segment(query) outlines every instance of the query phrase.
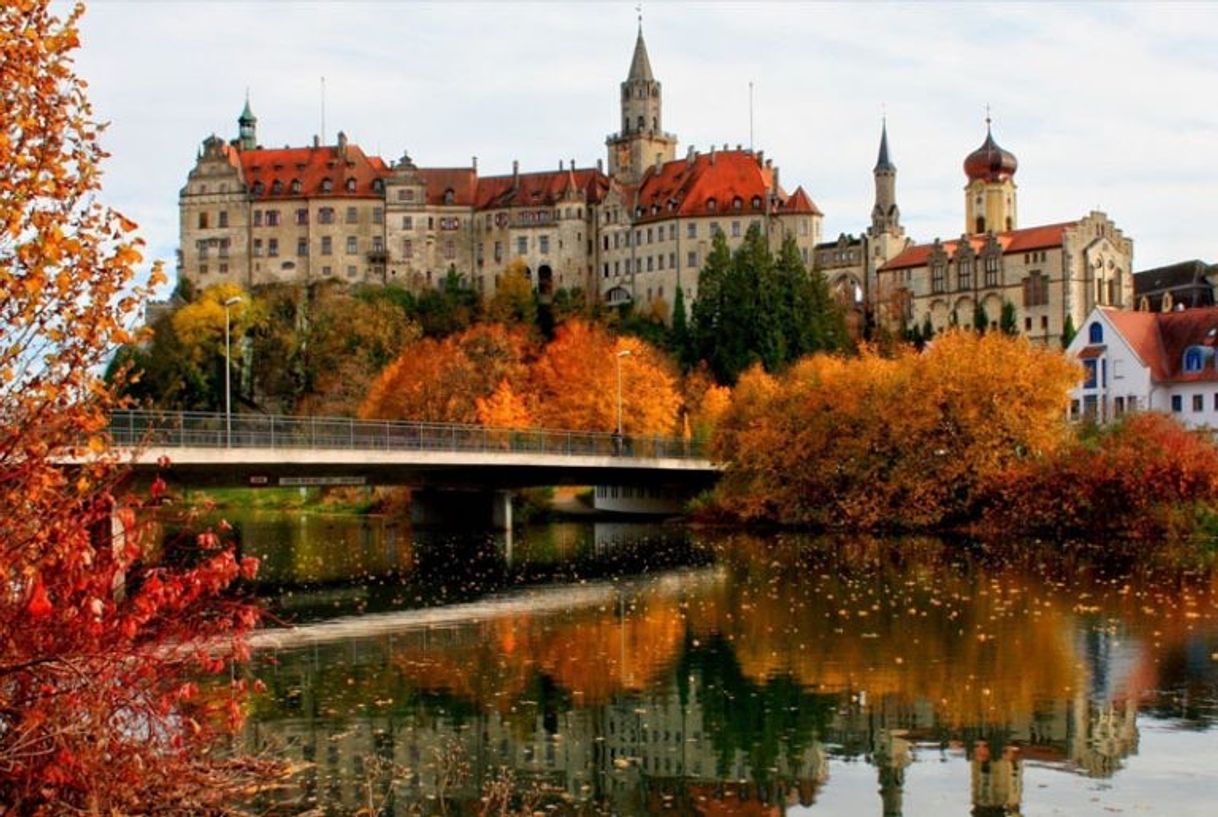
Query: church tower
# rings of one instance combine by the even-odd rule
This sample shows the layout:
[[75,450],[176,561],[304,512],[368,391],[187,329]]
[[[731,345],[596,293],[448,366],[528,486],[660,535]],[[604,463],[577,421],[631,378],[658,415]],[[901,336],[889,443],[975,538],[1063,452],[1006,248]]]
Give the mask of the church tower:
[[884,120],[877,162],[873,171],[875,182],[875,203],[872,214],[871,236],[875,237],[883,233],[901,233],[899,222],[899,209],[896,203],[895,189],[896,169],[889,157],[886,123]]
[[984,143],[965,158],[963,166],[968,181],[965,190],[965,234],[996,233],[1018,229],[1016,187],[1013,177],[1019,165],[1014,155],[998,146],[992,135],[991,119],[986,115],[987,134]]
[[238,147],[242,150],[252,150],[257,148],[256,128],[257,118],[252,112],[247,92],[244,108],[238,120],[239,132]]
[[647,168],[658,161],[670,161],[675,158],[676,137],[662,131],[661,106],[661,83],[654,78],[642,32],[641,22],[627,78],[621,85],[621,131],[607,138],[609,174],[621,182],[627,184],[637,183]]

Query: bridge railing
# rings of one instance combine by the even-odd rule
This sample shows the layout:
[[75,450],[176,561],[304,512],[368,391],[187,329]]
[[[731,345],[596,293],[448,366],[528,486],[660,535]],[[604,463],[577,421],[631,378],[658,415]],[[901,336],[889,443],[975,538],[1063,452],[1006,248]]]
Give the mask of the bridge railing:
[[463,452],[498,452],[620,456],[640,458],[704,459],[707,455],[704,446],[695,440],[657,436],[622,436],[606,433],[528,429],[510,430],[468,425],[338,418],[233,414],[230,428],[223,413],[126,411],[111,414],[109,430],[114,445],[125,447],[172,447],[375,450],[379,451],[412,450]]

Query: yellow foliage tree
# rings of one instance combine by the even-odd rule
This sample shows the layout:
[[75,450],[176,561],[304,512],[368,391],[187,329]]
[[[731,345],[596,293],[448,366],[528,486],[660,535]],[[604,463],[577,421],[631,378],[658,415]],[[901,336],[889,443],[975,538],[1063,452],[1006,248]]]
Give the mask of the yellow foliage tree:
[[537,308],[527,266],[523,259],[518,258],[510,262],[496,285],[495,293],[486,304],[486,316],[489,321],[508,324],[515,323],[532,324],[536,322]]
[[495,428],[510,429],[524,429],[533,425],[532,413],[525,399],[515,391],[508,380],[504,378],[489,396],[476,398],[475,402],[478,422],[483,425]]
[[948,524],[969,518],[981,486],[1014,462],[1055,452],[1067,437],[1064,419],[1068,391],[1077,381],[1077,369],[1058,352],[1033,346],[1025,340],[994,333],[951,332],[938,338],[923,355],[905,351],[887,359],[868,349],[854,360],[820,355],[801,360],[778,381],[753,371],[742,377],[716,436],[716,453],[730,464],[720,492],[726,507],[745,517],[838,527],[921,527]]
[[673,365],[665,354],[636,337],[614,337],[601,326],[572,318],[562,325],[533,368],[533,381],[537,401],[536,418],[543,428],[614,432],[617,421],[617,366],[621,367],[623,432],[632,435],[671,435],[677,433],[678,411],[681,401]]
[[213,285],[204,290],[197,299],[173,313],[171,321],[173,332],[196,364],[223,351],[225,324],[225,302],[237,297],[241,300],[229,307],[230,336],[233,343],[265,319],[265,308],[260,302],[254,299],[237,284],[225,282]]

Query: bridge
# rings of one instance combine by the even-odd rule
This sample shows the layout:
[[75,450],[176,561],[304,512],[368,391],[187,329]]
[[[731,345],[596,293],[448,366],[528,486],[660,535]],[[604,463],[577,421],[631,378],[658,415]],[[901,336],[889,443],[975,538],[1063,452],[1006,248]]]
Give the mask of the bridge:
[[108,428],[113,444],[140,475],[162,471],[158,464],[168,458],[167,478],[187,485],[268,486],[406,485],[419,489],[414,498],[420,518],[446,516],[450,503],[436,491],[463,491],[458,507],[468,510],[473,495],[490,496],[493,520],[500,525],[508,490],[531,486],[554,485],[627,485],[693,493],[714,483],[721,469],[695,440],[656,436],[619,436],[607,433],[527,429],[511,430],[469,425],[311,417],[185,412],[125,411],[112,414]]

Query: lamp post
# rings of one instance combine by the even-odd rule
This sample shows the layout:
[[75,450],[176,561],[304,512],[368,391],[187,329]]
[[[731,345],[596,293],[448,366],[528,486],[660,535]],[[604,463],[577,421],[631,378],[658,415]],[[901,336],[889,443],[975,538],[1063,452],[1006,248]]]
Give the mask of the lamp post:
[[630,349],[623,349],[616,352],[615,358],[616,368],[617,390],[616,435],[616,442],[620,452],[623,436],[622,388],[622,373],[621,364],[622,358],[630,356],[632,353]]
[[225,407],[226,447],[231,447],[231,371],[230,308],[243,300],[240,296],[233,296],[223,302],[225,314]]

